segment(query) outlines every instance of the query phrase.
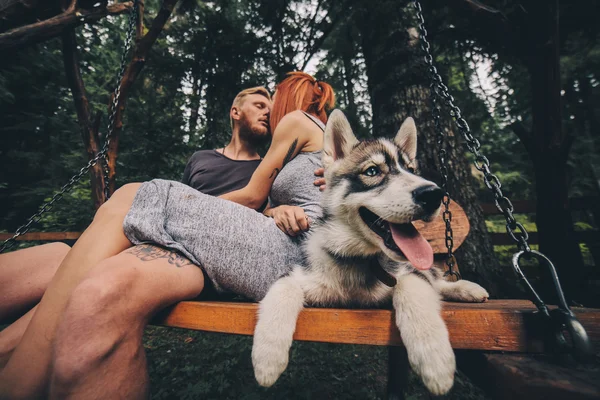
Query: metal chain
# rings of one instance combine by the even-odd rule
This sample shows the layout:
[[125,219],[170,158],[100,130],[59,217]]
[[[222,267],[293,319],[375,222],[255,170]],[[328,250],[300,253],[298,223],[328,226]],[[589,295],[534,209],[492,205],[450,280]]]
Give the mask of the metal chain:
[[118,104],[121,92],[122,81],[127,64],[128,54],[130,51],[133,41],[133,36],[136,29],[138,15],[138,0],[133,0],[133,9],[129,15],[128,28],[126,32],[125,47],[121,57],[121,61],[119,70],[115,84],[115,89],[112,95],[112,101],[109,112],[106,139],[102,150],[105,155],[103,159],[104,179],[104,196],[106,202],[110,197],[110,190],[109,186],[110,179],[109,175],[108,154],[108,150],[115,125],[116,115],[118,108]]
[[454,103],[454,97],[450,95],[448,87],[444,84],[441,77],[433,63],[433,58],[431,54],[431,46],[427,39],[427,32],[421,6],[419,2],[416,0],[413,3],[417,11],[417,16],[421,41],[421,48],[424,54],[424,60],[427,66],[428,71],[432,81],[431,85],[437,97],[443,100],[450,109],[450,114],[453,118],[461,134],[466,141],[466,145],[470,152],[475,155],[475,159],[474,164],[476,169],[482,172],[484,176],[483,180],[486,187],[492,191],[496,207],[501,211],[506,220],[506,229],[511,238],[516,242],[519,249],[528,252],[531,250],[527,242],[529,236],[524,226],[516,220],[513,214],[514,208],[510,200],[502,193],[500,179],[490,171],[490,161],[479,151],[481,146],[478,140],[471,134],[470,129],[466,121],[462,116],[460,109]]
[[437,88],[432,84],[430,88],[430,95],[431,107],[436,133],[436,138],[438,151],[439,167],[441,175],[441,187],[444,191],[444,195],[442,202],[444,206],[444,210],[442,216],[445,223],[445,243],[448,250],[446,260],[447,270],[443,276],[452,276],[459,280],[461,279],[460,273],[454,269],[456,263],[456,259],[453,253],[453,233],[451,224],[452,218],[452,214],[449,209],[451,198],[448,189],[448,181],[447,154],[444,128],[441,122],[441,109],[438,100],[439,96],[437,92]]
[[113,93],[108,125],[106,140],[100,152],[92,159],[76,174],[47,202],[40,207],[39,211],[29,218],[26,222],[17,229],[12,237],[4,241],[0,247],[0,254],[14,246],[18,237],[28,232],[31,226],[39,221],[44,213],[52,209],[55,203],[63,197],[65,193],[69,192],[80,179],[94,166],[100,161],[103,162],[104,172],[104,190],[105,202],[109,197],[109,189],[108,150],[110,139],[113,133],[118,101],[120,96],[121,87],[121,83],[126,67],[127,55],[132,47],[132,40],[136,27],[138,8],[138,0],[133,0],[133,7],[129,17],[126,38],[125,49],[122,55],[116,88]]

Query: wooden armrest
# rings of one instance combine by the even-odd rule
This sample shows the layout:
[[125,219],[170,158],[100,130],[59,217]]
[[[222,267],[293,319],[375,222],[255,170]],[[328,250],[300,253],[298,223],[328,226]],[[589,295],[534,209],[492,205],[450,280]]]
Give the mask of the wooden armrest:
[[[445,241],[445,224],[442,213],[433,221],[428,223],[421,221],[414,222],[415,227],[423,235],[433,248],[434,254],[443,254],[447,253],[447,249]],[[453,244],[454,250],[458,249],[462,244],[468,235],[470,228],[470,224],[468,218],[463,209],[460,205],[453,201],[450,204],[449,210],[452,214],[452,218]]]

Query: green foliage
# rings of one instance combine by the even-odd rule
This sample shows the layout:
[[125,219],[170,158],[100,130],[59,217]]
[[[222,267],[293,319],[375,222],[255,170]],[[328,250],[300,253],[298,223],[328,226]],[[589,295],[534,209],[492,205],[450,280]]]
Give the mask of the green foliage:
[[[128,99],[117,159],[117,185],[156,178],[179,180],[188,157],[197,149],[222,147],[230,137],[228,111],[235,93],[248,86],[264,85],[272,89],[285,72],[316,64],[316,77],[334,86],[338,107],[344,110],[361,138],[373,135],[373,106],[371,96],[375,92],[394,95],[406,85],[426,81],[424,67],[411,60],[393,44],[406,39],[407,28],[415,26],[406,2],[393,2],[296,0],[292,1],[217,0],[212,2],[182,0],[150,53]],[[294,344],[289,370],[272,390],[259,389],[251,375],[250,338],[153,329],[148,330],[146,345],[149,354],[153,399],[240,398],[383,398],[385,389],[385,348],[302,343]],[[71,94],[65,80],[60,40],[54,39],[0,57],[0,230],[13,231],[87,162]],[[436,64],[491,164],[491,170],[501,179],[503,193],[512,199],[535,199],[535,180],[529,155],[515,133],[520,129],[531,129],[531,89],[528,69],[510,49],[493,46],[493,30],[475,31],[459,9],[423,1]],[[586,7],[561,4],[561,77],[564,89],[562,122],[564,130],[575,137],[569,160],[571,196],[598,195],[600,171],[600,44],[596,14]],[[105,132],[108,99],[113,89],[125,38],[126,16],[111,17],[77,29],[80,63],[92,114],[102,114],[101,133]],[[40,222],[34,230],[80,231],[89,223],[94,212],[89,189],[89,176],[85,176]],[[460,374],[449,399],[483,398]],[[360,34],[360,25],[375,7],[386,19],[369,25],[370,38]],[[496,246],[501,265],[510,265],[515,246]],[[485,203],[494,200],[476,169],[471,170],[479,183],[479,199]],[[505,220],[500,216],[487,220],[488,232],[505,232]],[[502,14],[511,17],[522,9],[519,1],[502,2]],[[146,30],[162,1],[146,0]],[[582,212],[576,230],[597,229],[597,222]],[[408,399],[428,398],[413,375]],[[533,216],[516,215],[529,232],[536,232]],[[587,265],[595,264],[587,245],[580,245]],[[540,273],[533,264],[526,267],[535,282]],[[489,65],[487,73],[482,75],[480,65]]]
[[343,111],[348,117],[357,137],[366,138],[371,135],[372,126],[371,122],[372,114],[367,82],[364,56],[358,43],[360,38],[355,25],[344,21],[346,23],[339,24],[325,42],[324,47],[326,55],[315,76],[316,78],[329,83],[333,88],[336,95],[336,107]]
[[[506,232],[506,221],[502,215],[497,215],[493,216],[489,216],[486,220],[486,225],[489,232],[493,232],[495,233],[502,232],[502,233]],[[528,232],[536,232],[537,230],[533,217],[529,215],[521,214],[514,214],[515,218],[518,222],[522,224]]]
[[0,227],[7,229],[14,229],[15,223],[20,222],[37,210],[38,205],[81,167],[84,161],[83,155],[78,154],[81,144],[78,135],[73,135],[77,130],[76,118],[64,111],[72,108],[72,101],[69,97],[61,70],[62,66],[59,41],[53,40],[43,44],[0,58],[0,142],[0,207],[4,210]]

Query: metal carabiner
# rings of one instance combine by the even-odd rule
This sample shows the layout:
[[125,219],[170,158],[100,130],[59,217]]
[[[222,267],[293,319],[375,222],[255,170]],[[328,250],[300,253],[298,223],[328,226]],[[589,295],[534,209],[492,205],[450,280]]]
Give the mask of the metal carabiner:
[[458,281],[462,279],[462,277],[459,271],[455,270],[454,267],[457,264],[455,255],[453,254],[452,254],[447,257],[446,262],[446,266],[449,268],[444,272],[443,277],[446,278],[449,276],[453,277],[454,281]]
[[[522,250],[513,255],[513,266],[516,272],[526,284],[532,295],[532,300],[549,325],[550,331],[548,337],[554,347],[555,352],[562,353],[571,353],[578,362],[587,362],[594,354],[593,348],[590,340],[584,328],[573,313],[568,306],[563,292],[554,266],[550,260],[543,254],[534,250]],[[559,304],[557,309],[550,311],[527,279],[519,264],[522,257],[529,258],[536,258],[540,264],[544,263],[548,266],[558,297]],[[565,329],[569,334],[571,341],[570,345],[564,333]]]

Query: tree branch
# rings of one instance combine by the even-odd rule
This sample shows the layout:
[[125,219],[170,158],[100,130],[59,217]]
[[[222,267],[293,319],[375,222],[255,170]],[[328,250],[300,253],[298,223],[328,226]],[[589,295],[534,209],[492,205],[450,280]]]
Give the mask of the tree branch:
[[[75,11],[77,4],[78,1],[76,0],[70,0],[70,5],[69,3],[68,7],[65,7],[64,10],[66,13],[70,13]],[[65,0],[65,4],[66,4],[66,0]]]
[[[77,49],[76,36],[73,28],[63,33],[62,37],[63,49],[63,61],[67,80],[73,97],[83,142],[89,159],[92,159],[99,152],[100,146],[98,136],[97,123],[92,125],[88,101],[82,76],[81,75],[76,49]],[[96,209],[102,204],[104,196],[101,183],[103,179],[101,164],[96,164],[90,172],[91,178],[92,196]]]
[[0,34],[0,51],[12,48],[19,48],[36,43],[44,41],[61,34],[65,29],[100,20],[108,15],[117,15],[128,12],[132,9],[133,4],[130,0],[129,2],[119,3],[105,7],[101,7],[90,10],[74,10],[68,11],[43,21],[17,28],[5,33]]
[[143,34],[144,23],[145,1],[143,0],[138,0],[138,16],[136,34],[136,41],[138,41],[142,38]]
[[468,3],[474,7],[475,9],[482,10],[492,13],[500,13],[500,11],[484,4],[476,0],[464,0]]
[[536,156],[537,151],[533,146],[533,136],[532,132],[527,130],[521,122],[515,122],[509,125],[509,126],[523,144],[526,150],[532,159]]
[[[164,0],[160,10],[154,19],[149,30],[137,43],[132,60],[127,67],[121,82],[121,94],[117,105],[117,109],[115,117],[115,124],[109,147],[109,187],[110,193],[114,193],[115,185],[114,177],[116,172],[116,163],[119,139],[119,135],[123,125],[122,118],[128,96],[131,88],[146,62],[146,58],[153,44],[155,43],[171,15],[178,0]],[[111,95],[111,104],[113,100]]]
[[[81,129],[82,138],[85,144],[89,140],[88,133],[90,129],[91,125],[89,109],[89,103],[86,94],[83,80],[80,72],[79,61],[76,52],[77,44],[74,30],[71,29],[63,33],[62,37],[63,49],[63,61],[65,69],[65,74],[74,100],[76,112]],[[91,148],[87,148],[88,155],[91,156],[95,153]]]
[[13,27],[23,25],[29,21],[33,22],[52,17],[61,11],[61,2],[54,0],[0,0],[0,20],[2,27],[8,26]]
[[[314,35],[314,31],[316,27],[316,20],[319,13],[320,8],[322,4],[322,0],[318,0],[314,15],[312,17],[308,25],[310,29],[307,36],[302,40],[309,44],[305,47],[310,49],[310,42]],[[303,66],[307,64],[306,58],[305,56],[305,60],[303,60]],[[325,19],[327,18],[327,14],[324,18]],[[307,58],[310,59],[310,57]],[[303,67],[302,70],[304,69]]]
[[327,38],[331,33],[340,20],[341,22],[342,16],[339,12],[329,25],[323,30],[323,34],[316,40],[312,44],[312,46],[307,47],[306,53],[307,55],[302,65],[301,70],[305,69],[310,59],[314,54],[323,44]]
[[527,61],[530,54],[528,47],[528,32],[523,32],[523,27],[527,27],[526,21],[522,21],[525,15],[519,12],[514,12],[508,16],[502,12],[483,5],[481,2],[473,0],[453,0],[448,4],[452,9],[457,10],[469,23],[466,29],[455,29],[455,32],[460,33],[465,38],[477,41],[479,43],[486,43],[494,48],[492,51],[501,54],[506,53],[506,49],[511,49],[512,53],[522,60]]

